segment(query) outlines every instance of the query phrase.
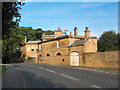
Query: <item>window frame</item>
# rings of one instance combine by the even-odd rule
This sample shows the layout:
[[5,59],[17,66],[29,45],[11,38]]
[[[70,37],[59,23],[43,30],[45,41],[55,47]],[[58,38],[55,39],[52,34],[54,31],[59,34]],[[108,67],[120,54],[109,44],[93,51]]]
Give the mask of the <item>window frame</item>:
[[39,45],[39,49],[40,51],[42,46],[40,45]]
[[58,40],[57,43],[57,48],[60,48],[60,40]]
[[[28,46],[27,45],[27,50],[29,53],[30,49],[30,46]],[[29,47],[29,50],[28,48]]]

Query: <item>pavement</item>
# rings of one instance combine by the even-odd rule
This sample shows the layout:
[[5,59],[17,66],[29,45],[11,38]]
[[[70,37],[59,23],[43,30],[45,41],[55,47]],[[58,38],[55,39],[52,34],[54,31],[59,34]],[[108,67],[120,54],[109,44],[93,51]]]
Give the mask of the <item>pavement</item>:
[[98,88],[102,90],[106,88],[118,88],[118,76],[119,76],[118,72],[114,71],[100,70],[84,68],[74,67],[58,66],[43,64],[10,64],[12,65],[8,65],[8,69],[6,73],[3,75],[2,80],[3,83],[2,88]]

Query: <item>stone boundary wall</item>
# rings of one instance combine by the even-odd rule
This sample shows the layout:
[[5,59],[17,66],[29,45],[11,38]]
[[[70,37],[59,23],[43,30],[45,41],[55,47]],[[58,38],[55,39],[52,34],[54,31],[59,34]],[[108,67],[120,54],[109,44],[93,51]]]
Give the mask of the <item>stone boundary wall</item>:
[[105,52],[100,52],[88,53],[84,53],[83,56],[83,62],[84,62],[83,66],[90,67],[98,67],[113,68],[118,68],[119,67],[120,68],[119,64],[120,66],[120,58],[117,57],[120,57],[120,51],[107,51]]

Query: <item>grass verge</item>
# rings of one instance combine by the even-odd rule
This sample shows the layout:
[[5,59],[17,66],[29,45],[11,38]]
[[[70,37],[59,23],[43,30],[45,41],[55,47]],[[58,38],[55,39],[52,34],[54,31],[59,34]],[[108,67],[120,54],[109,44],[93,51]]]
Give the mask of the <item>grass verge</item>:
[[4,74],[7,70],[6,66],[0,66],[0,75]]
[[7,67],[6,66],[2,66],[2,74],[6,72],[7,71]]

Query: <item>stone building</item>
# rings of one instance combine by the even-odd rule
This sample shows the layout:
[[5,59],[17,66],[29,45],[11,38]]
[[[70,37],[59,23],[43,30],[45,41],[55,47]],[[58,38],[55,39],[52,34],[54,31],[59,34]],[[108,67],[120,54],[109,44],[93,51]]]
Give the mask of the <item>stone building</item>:
[[85,29],[84,34],[85,32],[84,36],[82,36],[78,35],[77,27],[75,27],[74,30],[74,36],[70,31],[70,34],[64,34],[60,28],[59,29],[54,31],[54,35],[45,35],[45,33],[43,33],[42,37],[43,41],[32,41],[26,42],[26,40],[25,39],[25,44],[22,48],[21,46],[21,50],[25,56],[26,60],[27,58],[28,57],[35,57],[35,63],[43,63],[57,65],[75,66],[83,66],[84,62],[84,53],[95,52],[97,51],[97,37],[90,36],[90,32],[87,27]]

